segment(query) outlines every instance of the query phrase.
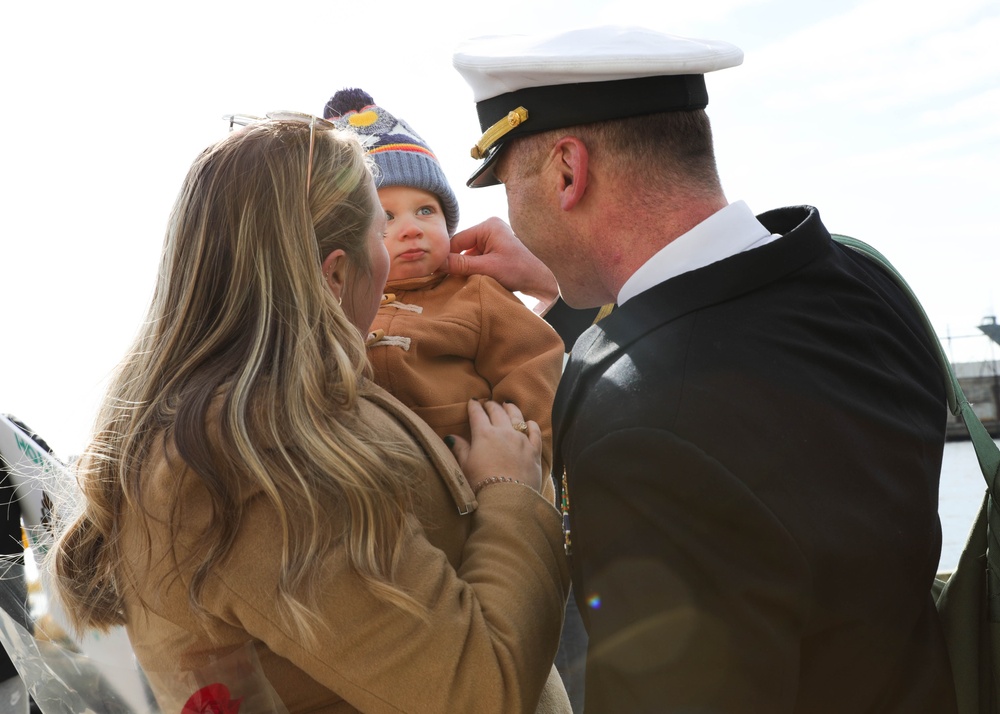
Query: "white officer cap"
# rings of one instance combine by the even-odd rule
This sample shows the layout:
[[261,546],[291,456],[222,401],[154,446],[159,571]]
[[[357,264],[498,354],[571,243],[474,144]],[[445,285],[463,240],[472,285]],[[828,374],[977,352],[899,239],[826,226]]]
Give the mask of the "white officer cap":
[[545,35],[486,36],[469,40],[457,47],[452,63],[472,89],[483,135],[472,151],[473,158],[485,159],[466,184],[474,188],[499,183],[492,172],[504,142],[515,137],[571,126],[668,111],[704,109],[708,101],[704,73],[741,64],[743,51],[727,42],[685,38],[636,27],[603,26]]

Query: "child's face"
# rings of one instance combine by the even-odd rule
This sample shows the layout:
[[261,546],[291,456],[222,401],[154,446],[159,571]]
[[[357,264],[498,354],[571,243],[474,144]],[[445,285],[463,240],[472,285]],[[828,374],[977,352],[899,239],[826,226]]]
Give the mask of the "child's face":
[[450,244],[445,215],[436,196],[430,192],[410,187],[395,186],[378,189],[378,194],[387,219],[386,231],[384,241],[390,260],[389,281],[430,275],[442,266],[450,251]]

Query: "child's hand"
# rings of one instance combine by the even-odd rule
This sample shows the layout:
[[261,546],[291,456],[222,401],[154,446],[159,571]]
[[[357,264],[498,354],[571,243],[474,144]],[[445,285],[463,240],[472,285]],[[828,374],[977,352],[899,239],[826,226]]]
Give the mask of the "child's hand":
[[489,477],[501,477],[515,480],[537,491],[541,490],[542,482],[541,462],[542,438],[539,426],[533,421],[524,421],[522,413],[514,404],[508,403],[502,405],[488,400],[483,406],[477,400],[470,400],[468,407],[471,432],[471,444],[455,436],[452,450],[470,485],[474,490]]

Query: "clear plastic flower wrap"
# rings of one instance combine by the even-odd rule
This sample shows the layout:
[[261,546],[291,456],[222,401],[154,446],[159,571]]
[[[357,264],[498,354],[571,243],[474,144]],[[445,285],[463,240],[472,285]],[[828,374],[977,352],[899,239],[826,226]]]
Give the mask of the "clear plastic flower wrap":
[[[252,641],[214,660],[199,670],[168,672],[144,672],[137,663],[123,628],[116,628],[105,634],[91,633],[79,640],[72,638],[60,624],[59,612],[53,612],[40,579],[26,577],[24,565],[5,563],[0,581],[0,642],[9,655],[36,707],[43,714],[287,714],[287,710],[265,676]],[[27,697],[21,697],[11,682],[2,691],[9,701],[0,701],[0,710],[28,714]]]

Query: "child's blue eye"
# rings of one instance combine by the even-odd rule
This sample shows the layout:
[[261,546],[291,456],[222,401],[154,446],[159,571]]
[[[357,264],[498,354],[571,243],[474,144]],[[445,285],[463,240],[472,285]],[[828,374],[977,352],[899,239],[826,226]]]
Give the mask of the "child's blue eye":
[[392,213],[388,211],[385,212],[385,217],[387,221],[391,221],[394,217]]
[[432,207],[428,206],[424,206],[417,210],[418,215],[432,215],[433,211]]

